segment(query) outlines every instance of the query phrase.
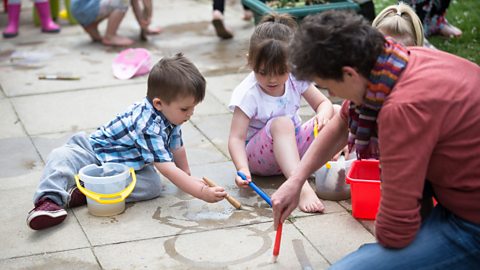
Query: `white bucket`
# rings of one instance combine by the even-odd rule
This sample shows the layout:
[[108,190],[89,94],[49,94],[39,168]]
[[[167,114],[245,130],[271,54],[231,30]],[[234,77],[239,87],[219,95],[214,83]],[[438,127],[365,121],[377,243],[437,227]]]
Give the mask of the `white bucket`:
[[[125,199],[133,191],[136,181],[134,170],[122,164],[116,163],[106,163],[101,166],[94,164],[88,165],[80,169],[79,174],[75,176],[76,183],[81,192],[87,196],[87,205],[89,213],[95,216],[112,216],[122,213],[125,209]],[[130,177],[130,173],[132,173],[132,182],[127,186],[127,181]],[[85,188],[80,185],[80,180],[83,181]]]
[[316,193],[318,197],[322,199],[335,201],[344,200],[350,198],[350,185],[346,184],[345,179],[346,175],[352,164],[355,158],[345,160],[344,156],[340,156],[337,161],[330,161],[315,172],[315,177]]

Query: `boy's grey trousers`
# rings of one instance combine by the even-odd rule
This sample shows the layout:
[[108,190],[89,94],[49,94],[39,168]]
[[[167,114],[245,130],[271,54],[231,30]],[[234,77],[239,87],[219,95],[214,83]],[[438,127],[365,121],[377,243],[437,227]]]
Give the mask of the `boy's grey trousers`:
[[[66,144],[53,150],[49,156],[33,200],[35,205],[39,199],[45,196],[49,198],[59,205],[65,207],[70,198],[68,191],[77,184],[75,184],[74,175],[78,173],[81,168],[88,165],[93,164],[101,165],[101,163],[96,157],[91,145],[85,132],[81,132],[73,135]],[[136,171],[137,183],[132,193],[127,197],[126,202],[138,201],[151,199],[159,196],[162,189],[160,176],[157,172],[152,163],[140,170]]]

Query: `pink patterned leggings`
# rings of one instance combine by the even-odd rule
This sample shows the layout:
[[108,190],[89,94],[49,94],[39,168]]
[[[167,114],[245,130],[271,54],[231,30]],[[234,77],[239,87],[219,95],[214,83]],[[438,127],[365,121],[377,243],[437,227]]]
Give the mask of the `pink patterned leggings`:
[[[274,118],[268,121],[266,125],[253,136],[248,142],[246,146],[246,150],[250,172],[254,174],[265,176],[278,175],[282,174],[282,171],[276,161],[273,150],[273,140],[270,132],[271,122],[276,119]],[[302,157],[312,142],[314,137],[313,130],[315,117],[311,118],[311,119],[295,129],[296,142],[299,155]]]

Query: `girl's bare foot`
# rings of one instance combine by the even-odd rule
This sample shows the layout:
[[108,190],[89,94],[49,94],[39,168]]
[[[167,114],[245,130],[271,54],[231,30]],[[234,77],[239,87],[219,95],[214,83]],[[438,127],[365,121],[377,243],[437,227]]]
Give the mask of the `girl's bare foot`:
[[299,203],[298,207],[301,211],[309,213],[313,213],[318,212],[323,213],[323,212],[325,208],[322,202],[317,196],[315,192],[307,181],[303,186],[301,191]]
[[115,35],[116,36],[109,37],[105,37],[102,39],[102,43],[107,46],[129,46],[133,44],[134,42],[134,41],[126,37]]
[[88,33],[92,40],[92,41],[97,42],[101,42],[102,40],[102,38],[98,30],[98,23],[100,22],[95,22],[89,25],[84,27],[84,30]]

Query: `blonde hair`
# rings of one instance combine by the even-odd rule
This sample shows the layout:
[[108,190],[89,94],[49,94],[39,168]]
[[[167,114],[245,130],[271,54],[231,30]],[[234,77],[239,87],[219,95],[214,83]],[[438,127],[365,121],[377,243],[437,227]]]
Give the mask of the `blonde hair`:
[[385,35],[388,35],[407,46],[424,46],[424,32],[421,20],[410,6],[400,1],[398,5],[392,5],[387,7],[379,13],[373,21],[372,26],[376,28]]

